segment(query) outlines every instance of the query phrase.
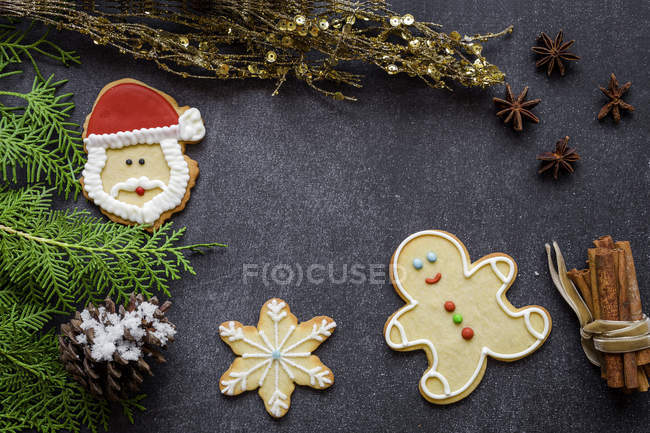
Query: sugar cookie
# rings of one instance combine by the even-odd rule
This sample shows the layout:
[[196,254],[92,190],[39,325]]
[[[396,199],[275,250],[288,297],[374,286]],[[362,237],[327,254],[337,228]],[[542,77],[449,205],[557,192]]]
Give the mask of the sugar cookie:
[[320,316],[299,324],[286,303],[280,299],[275,298],[266,302],[261,310],[257,327],[245,326],[235,321],[224,322],[219,328],[220,336],[238,356],[219,381],[219,386],[222,393],[228,395],[236,395],[248,390],[259,388],[258,392],[269,414],[277,418],[284,416],[289,408],[291,395],[295,387],[294,383],[324,390],[333,384],[334,378],[332,371],[322,363],[318,357],[311,354],[318,346],[330,336],[336,326],[332,318]]
[[430,230],[416,233],[405,239],[399,246],[391,259],[390,276],[395,290],[407,304],[394,313],[385,324],[384,335],[387,343],[393,350],[406,351],[421,349],[426,352],[430,364],[419,382],[420,393],[429,401],[438,404],[453,403],[469,395],[479,384],[485,372],[487,356],[504,361],[514,361],[532,353],[544,343],[551,330],[550,314],[540,306],[513,307],[505,296],[517,273],[517,265],[511,257],[500,253],[489,254],[472,264],[464,245],[454,236],[444,231]]
[[184,209],[199,172],[197,163],[184,154],[185,144],[198,142],[205,136],[205,130],[200,113],[196,108],[180,107],[173,98],[136,80],[127,78],[109,83],[100,92],[84,124],[84,148],[89,156],[81,177],[84,195],[100,207],[101,212],[114,221],[129,225],[138,224],[148,225],[150,230],[157,228],[174,213]]

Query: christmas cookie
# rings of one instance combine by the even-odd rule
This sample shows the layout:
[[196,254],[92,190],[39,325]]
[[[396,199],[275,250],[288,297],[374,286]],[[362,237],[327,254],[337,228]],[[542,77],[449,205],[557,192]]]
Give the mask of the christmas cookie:
[[244,325],[235,321],[224,322],[219,328],[220,336],[238,356],[218,382],[222,394],[234,395],[259,388],[258,392],[269,414],[277,418],[284,416],[289,408],[291,395],[296,384],[307,386],[318,389],[325,389],[332,385],[334,378],[332,371],[322,363],[318,357],[311,354],[318,346],[330,336],[336,326],[332,318],[320,316],[299,324],[284,301],[275,298],[266,302],[261,310],[257,327]]
[[98,205],[103,213],[114,221],[126,224],[147,224],[150,230],[157,228],[174,213],[184,209],[199,172],[197,163],[184,154],[186,144],[200,141],[206,133],[200,113],[196,108],[180,107],[172,97],[133,79],[122,79],[108,84],[100,92],[84,124],[84,147],[88,157],[81,179],[84,195]]
[[551,329],[551,317],[544,308],[537,306],[514,308],[505,296],[517,273],[517,265],[511,257],[500,253],[489,254],[472,264],[464,245],[454,236],[444,231],[432,230],[415,233],[405,239],[396,250],[391,260],[390,275],[394,288],[406,304],[389,318],[384,329],[385,340],[392,349],[402,351],[425,350],[430,364],[419,381],[420,394],[433,404],[450,404],[470,394],[480,382],[485,372],[487,356],[504,361],[514,361],[532,353],[543,344]]

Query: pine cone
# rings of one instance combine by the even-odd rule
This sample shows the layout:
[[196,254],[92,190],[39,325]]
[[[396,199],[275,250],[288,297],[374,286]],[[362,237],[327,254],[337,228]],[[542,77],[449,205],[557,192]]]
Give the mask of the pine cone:
[[144,359],[145,354],[160,364],[167,361],[158,349],[173,341],[175,327],[164,315],[171,305],[168,300],[160,306],[156,296],[145,302],[142,295],[135,296],[131,294],[127,308],[121,306],[117,310],[114,302],[107,298],[102,306],[97,307],[91,303],[81,312],[76,312],[74,318],[68,323],[61,325],[61,334],[59,338],[60,358],[65,368],[77,382],[96,396],[113,401],[125,399],[138,391],[145,375],[152,376],[153,374],[149,365]]

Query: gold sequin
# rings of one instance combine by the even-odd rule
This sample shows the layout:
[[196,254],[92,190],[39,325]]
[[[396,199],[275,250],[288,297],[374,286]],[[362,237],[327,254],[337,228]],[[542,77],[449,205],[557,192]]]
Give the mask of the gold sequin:
[[329,23],[326,18],[322,18],[318,21],[318,25],[321,30],[327,30],[329,27]]
[[413,15],[409,14],[406,14],[402,16],[401,21],[404,25],[410,26],[410,25],[414,24],[415,20]]

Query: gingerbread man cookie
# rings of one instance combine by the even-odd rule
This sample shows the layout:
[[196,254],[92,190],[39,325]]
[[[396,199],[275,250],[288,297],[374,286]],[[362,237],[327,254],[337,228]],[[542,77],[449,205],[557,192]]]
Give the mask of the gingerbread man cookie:
[[84,148],[88,155],[81,179],[84,195],[98,205],[103,213],[114,221],[129,225],[142,224],[149,226],[149,231],[157,228],[174,213],[184,208],[199,172],[197,163],[184,154],[185,144],[198,142],[205,136],[205,130],[200,113],[197,108],[179,107],[173,98],[136,80],[126,78],[110,83],[101,90],[84,124]]
[[223,341],[229,345],[235,354],[239,355],[220,379],[219,386],[222,393],[228,395],[234,395],[259,388],[258,392],[269,414],[277,418],[284,416],[289,409],[291,396],[295,387],[294,383],[324,390],[333,384],[334,378],[332,371],[321,362],[319,358],[311,353],[330,336],[336,326],[334,320],[325,316],[318,316],[306,322],[298,323],[296,316],[292,314],[287,303],[280,299],[274,298],[266,302],[261,310],[257,327],[244,325],[235,321],[224,322],[219,328],[220,335]]
[[515,308],[506,298],[505,294],[516,278],[517,266],[512,257],[499,253],[490,254],[472,264],[465,246],[454,235],[438,230],[417,232],[405,239],[399,246],[391,259],[390,276],[396,292],[407,303],[389,318],[384,328],[385,341],[393,350],[404,351],[423,349],[427,355],[430,365],[419,381],[420,392],[428,401],[438,404],[453,403],[469,395],[479,384],[485,372],[488,356],[503,361],[513,361],[531,354],[543,344],[551,331],[551,317],[544,308],[537,306]]

